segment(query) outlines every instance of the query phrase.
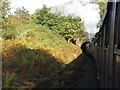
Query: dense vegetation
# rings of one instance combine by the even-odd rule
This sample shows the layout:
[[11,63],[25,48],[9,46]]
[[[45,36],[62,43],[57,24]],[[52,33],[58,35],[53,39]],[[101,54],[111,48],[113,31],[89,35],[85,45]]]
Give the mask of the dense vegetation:
[[[79,48],[71,43],[68,43],[65,38],[67,34],[63,35],[64,31],[68,30],[64,24],[63,32],[62,30],[60,34],[58,31],[63,27],[61,26],[58,27],[58,24],[61,24],[57,18],[59,17],[60,21],[63,17],[63,21],[67,23],[68,18],[72,20],[72,22],[69,21],[66,25],[71,24],[71,25],[75,23],[73,22],[78,22],[76,18],[76,20],[71,17],[70,18],[66,16],[57,16],[57,14],[55,18],[50,17],[47,22],[43,24],[44,21],[41,20],[34,20],[37,18],[33,17],[35,18],[32,17],[37,14],[29,15],[27,10],[23,7],[21,8],[17,8],[15,15],[8,14],[9,10],[10,12],[9,1],[8,3],[7,1],[2,3],[3,8],[1,12],[3,12],[1,19],[2,21],[2,35],[1,39],[3,44],[2,46],[3,48],[2,52],[3,70],[2,77],[3,75],[3,88],[25,88],[46,87],[68,87],[65,83],[62,78],[68,77],[68,75],[72,75],[71,71],[67,70],[65,70],[60,76],[59,72],[65,68],[65,65],[69,63],[77,57],[81,52]],[[51,19],[58,20],[57,22],[57,26],[56,26],[51,27],[54,22],[50,22],[53,20]],[[45,20],[44,16],[45,17],[46,13],[41,17]],[[47,12],[48,16],[48,17],[52,14],[48,12]],[[71,32],[73,33],[76,34],[76,30],[75,32]],[[35,22],[37,21],[41,22],[39,23]],[[44,9],[44,8],[40,10],[38,11],[40,11]],[[69,38],[73,38],[72,36]],[[55,27],[54,29],[52,28]]]
[[42,9],[37,9],[35,13],[32,15],[31,16],[32,21],[38,24],[40,24],[48,26],[51,30],[61,35],[61,36],[65,37],[66,40],[69,40],[75,38],[82,38],[84,36],[83,31],[83,24],[81,23],[81,19],[79,17],[75,18],[72,18],[72,16],[63,16],[59,13],[55,12],[57,13],[55,14],[49,12],[50,8],[48,8],[45,6],[44,5]]
[[[54,14],[53,14],[49,12],[50,8],[45,7],[44,5],[42,9],[37,9],[35,13],[29,16],[29,12],[23,7],[21,8],[17,8],[15,13],[14,14],[14,15],[10,14],[10,2],[7,0],[1,0],[1,4],[2,8],[1,10],[0,8],[1,14],[0,20],[2,21],[2,33],[0,38],[0,42],[1,40],[3,45],[2,44],[3,49],[2,51],[3,71],[2,75],[3,79],[3,88],[20,88],[51,87],[71,87],[73,82],[76,82],[76,79],[72,79],[71,75],[72,76],[76,77],[73,70],[65,69],[66,65],[68,64],[76,58],[78,57],[78,56],[81,52],[80,48],[70,42],[68,43],[71,39],[78,38],[82,39],[81,38],[85,36],[83,33],[83,22],[82,24],[80,17],[74,18],[71,16],[63,16],[59,13],[58,12]],[[81,67],[79,72],[81,77],[83,71]],[[67,80],[72,83],[69,84],[69,85],[65,82]],[[0,27],[0,31],[1,33],[1,29]],[[71,66],[69,67],[73,67],[75,66]],[[82,66],[82,61],[81,64]]]
[[[31,28],[29,32],[23,37],[16,37],[15,39],[7,40],[3,40],[3,86],[4,88],[11,87],[24,87],[31,88],[39,86],[40,87],[59,87],[59,84],[62,88],[62,86],[63,83],[58,82],[61,80],[58,78],[63,78],[57,73],[64,68],[64,65],[69,63],[80,54],[80,52],[79,48],[72,44],[68,44],[63,38],[54,34],[45,27],[36,25],[36,30],[35,28],[35,24],[33,29]],[[62,72],[64,73],[68,73],[69,71],[67,72]]]
[[93,3],[95,3],[99,5],[100,13],[99,11],[100,15],[100,20],[98,25],[100,28],[100,24],[101,25],[104,18],[104,14],[106,6],[106,0],[101,1],[103,2],[97,2],[97,1]]

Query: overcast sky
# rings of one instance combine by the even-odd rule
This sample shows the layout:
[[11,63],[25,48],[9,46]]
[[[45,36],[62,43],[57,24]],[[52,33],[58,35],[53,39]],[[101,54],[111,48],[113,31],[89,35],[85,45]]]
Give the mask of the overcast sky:
[[11,2],[11,6],[12,10],[10,11],[14,12],[14,10],[18,7],[22,7],[23,6],[28,10],[30,14],[34,13],[34,11],[38,8],[42,8],[43,4],[47,5],[48,7],[60,5],[70,1],[71,0],[10,0]]

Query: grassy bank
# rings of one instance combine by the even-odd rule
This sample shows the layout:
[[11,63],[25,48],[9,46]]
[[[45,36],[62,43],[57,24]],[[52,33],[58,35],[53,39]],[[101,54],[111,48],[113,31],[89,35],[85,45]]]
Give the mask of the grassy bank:
[[[21,88],[26,88],[43,87],[63,87],[65,86],[63,82],[59,82],[61,77],[63,77],[58,74],[60,70],[61,70],[66,66],[64,65],[68,64],[76,58],[81,52],[79,48],[71,43],[67,43],[67,42],[64,38],[57,34],[56,34],[48,29],[47,27],[41,25],[37,25],[36,24],[32,25],[23,26],[25,27],[15,38],[11,39],[2,39],[3,45],[2,57],[3,61],[3,88],[16,88],[14,87]],[[62,73],[68,73],[69,71],[65,72]]]

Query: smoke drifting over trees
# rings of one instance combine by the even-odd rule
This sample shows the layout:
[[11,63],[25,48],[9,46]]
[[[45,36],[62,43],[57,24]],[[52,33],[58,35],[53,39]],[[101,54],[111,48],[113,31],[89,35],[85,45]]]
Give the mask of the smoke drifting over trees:
[[[100,2],[104,2],[107,0],[56,0],[58,1],[54,0],[39,0],[33,1],[35,0],[29,0],[31,1],[26,0],[23,2],[22,2],[19,0],[12,2],[11,4],[12,6],[16,6],[19,1],[21,3],[16,7],[20,7],[20,5],[22,5],[26,8],[28,9],[31,14],[36,10],[34,9],[40,8],[38,9],[42,8],[43,5],[45,5],[49,8],[51,8],[51,11],[50,12],[54,13],[58,12],[65,16],[72,15],[72,17],[80,17],[82,21],[84,24],[84,30],[85,34],[87,32],[89,37],[91,37],[91,33],[93,36],[97,31],[98,33],[98,29],[97,27],[98,23],[102,21],[101,18],[101,11],[102,11],[102,15],[103,14],[103,10],[100,9],[104,8],[102,9],[106,8],[105,7],[104,3],[97,3]],[[31,3],[32,5],[34,4],[34,6],[32,6],[32,9],[31,7]],[[29,4],[26,3],[29,2]]]
[[97,32],[98,32],[97,24],[98,24],[100,20],[100,16],[99,11],[100,13],[99,5],[92,2],[90,2],[94,0],[71,0],[71,1],[61,5],[54,7],[51,8],[51,12],[53,13],[60,12],[61,14],[66,16],[71,15],[74,17],[80,17],[82,21],[84,24],[84,32],[87,32],[89,37],[91,37],[91,35],[93,35]]

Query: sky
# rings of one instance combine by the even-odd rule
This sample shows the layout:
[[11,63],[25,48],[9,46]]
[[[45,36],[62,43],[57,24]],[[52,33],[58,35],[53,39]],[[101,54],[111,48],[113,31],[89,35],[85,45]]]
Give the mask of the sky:
[[46,5],[48,6],[46,7],[50,7],[60,5],[70,1],[71,0],[10,0],[11,2],[11,6],[12,10],[11,8],[12,14],[14,12],[16,8],[24,6],[29,12],[30,14],[34,13],[34,11],[38,8],[42,8],[44,3]]
[[[24,6],[29,12],[30,14],[34,13],[34,11],[38,8],[42,8],[44,3],[46,5],[49,7],[61,5],[67,2],[72,1],[72,0],[10,0],[11,2],[11,6],[12,10],[11,8],[12,14],[14,12],[16,8]],[[86,2],[91,0],[81,0],[79,1],[83,1]],[[96,1],[94,0],[93,0],[91,1]],[[99,0],[97,1],[102,1],[100,0]],[[74,0],[75,1],[77,0]]]
[[99,9],[99,5],[97,5],[89,2],[92,0],[11,0],[11,5],[12,11],[11,9],[12,13],[13,13],[17,7],[21,7],[24,6],[29,12],[29,14],[33,14],[34,13],[36,9],[44,7],[42,6],[45,5],[48,7],[52,7],[50,11],[52,12],[50,13],[55,13],[55,11],[56,9],[64,15],[72,15],[74,17],[80,17],[82,21],[84,24],[84,32],[87,32],[89,35],[88,36],[92,34],[96,34],[94,33],[98,32],[97,25],[100,19]]
[[71,15],[74,17],[80,17],[84,25],[84,32],[87,33],[88,33],[88,37],[91,38],[92,38],[93,35],[97,32],[98,32],[99,28],[98,30],[97,25],[98,24],[100,20],[100,16],[99,11],[100,13],[99,5],[93,3],[89,3],[92,1],[88,0],[71,0],[71,1],[61,5],[59,5],[55,7],[51,8],[50,12],[51,11],[52,13],[56,13],[54,12],[58,11],[62,13],[62,15],[66,16]]

